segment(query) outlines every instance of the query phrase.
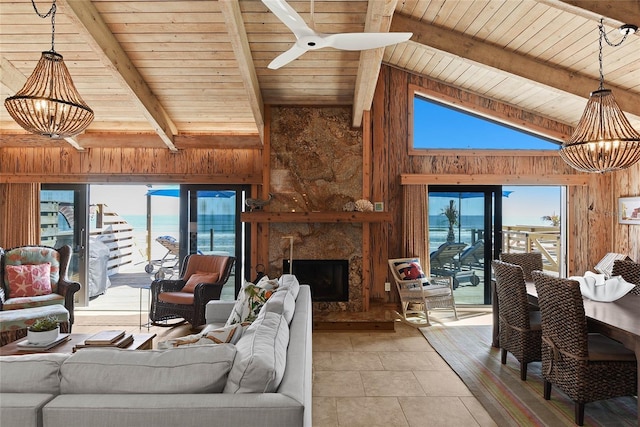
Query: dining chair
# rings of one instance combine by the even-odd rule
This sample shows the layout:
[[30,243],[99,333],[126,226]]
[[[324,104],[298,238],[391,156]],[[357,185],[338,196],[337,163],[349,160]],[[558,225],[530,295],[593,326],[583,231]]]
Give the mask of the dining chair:
[[517,265],[522,267],[525,281],[529,282],[533,281],[531,273],[537,270],[543,271],[543,267],[542,254],[538,252],[529,252],[527,253],[500,253],[500,260],[504,262]]
[[501,357],[501,364],[506,364],[508,351],[520,362],[520,377],[524,382],[527,378],[527,366],[529,362],[541,361],[541,340],[542,336],[540,312],[530,310],[528,300],[523,270],[520,266],[503,262],[495,259],[492,263],[495,276],[495,285],[500,308],[499,322]]
[[622,276],[623,279],[628,282],[637,285],[629,292],[635,294],[640,295],[640,263],[636,263],[632,261],[626,260],[615,260],[613,266],[612,272],[611,276]]
[[[430,325],[429,310],[436,308],[447,308],[452,310],[456,321],[458,317],[453,292],[453,277],[438,277],[428,278],[423,272],[419,258],[399,258],[397,259],[389,259],[388,263],[399,294],[404,320],[409,322],[408,315],[412,314],[425,315],[426,325]],[[419,307],[414,310],[413,305]]]
[[583,425],[585,404],[590,402],[624,396],[634,396],[637,391],[637,371],[635,354],[618,342],[600,334],[588,333],[583,301],[578,282],[573,280],[557,278],[536,270],[532,274],[537,292],[541,314],[542,336],[542,372],[544,380],[544,398],[550,401],[552,384],[563,391],[574,403],[574,416],[576,425]]

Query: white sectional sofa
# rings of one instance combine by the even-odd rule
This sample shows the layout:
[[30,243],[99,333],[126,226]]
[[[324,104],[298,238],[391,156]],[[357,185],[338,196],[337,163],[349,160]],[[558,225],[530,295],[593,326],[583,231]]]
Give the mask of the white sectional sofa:
[[[134,351],[115,349],[98,349],[82,350],[72,354],[44,354],[0,357],[0,423],[1,427],[26,426],[63,427],[76,426],[106,427],[147,426],[160,427],[191,426],[255,426],[268,427],[311,426],[312,306],[309,286],[299,286],[294,276],[282,276],[279,281],[288,285],[278,289],[262,308],[258,317],[235,344],[187,346],[163,350]],[[217,302],[207,308],[208,320],[226,322],[234,303]],[[294,300],[292,288],[299,290]]]

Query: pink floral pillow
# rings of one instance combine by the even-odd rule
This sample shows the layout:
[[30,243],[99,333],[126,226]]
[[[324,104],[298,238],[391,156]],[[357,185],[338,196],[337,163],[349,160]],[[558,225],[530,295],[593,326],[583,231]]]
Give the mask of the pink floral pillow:
[[9,294],[10,298],[25,297],[29,297],[49,294],[52,292],[50,275],[51,263],[42,263],[44,264],[31,265],[27,264],[21,265],[6,265],[5,268],[9,286]]

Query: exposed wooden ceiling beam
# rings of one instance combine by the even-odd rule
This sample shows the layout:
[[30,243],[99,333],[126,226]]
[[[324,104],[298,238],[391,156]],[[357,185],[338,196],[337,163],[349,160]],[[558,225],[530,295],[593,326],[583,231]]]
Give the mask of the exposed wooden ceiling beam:
[[[359,128],[362,124],[363,112],[370,110],[383,57],[385,48],[381,48],[365,50],[360,53],[360,57],[354,94],[352,118],[352,125]],[[398,0],[369,0],[364,32],[388,32],[391,24],[391,19]]]
[[90,1],[74,0],[59,0],[58,5],[62,11],[75,26],[87,43],[98,55],[104,66],[111,71],[115,78],[121,82],[122,87],[129,91],[133,101],[139,106],[140,110],[167,147],[173,151],[177,151],[173,141],[175,136],[178,132],[177,128],[161,104],[152,92],[143,78],[131,61],[96,9]]
[[[0,73],[2,84],[10,91],[14,93],[18,92],[24,85],[27,79],[12,63],[3,57],[0,60]],[[68,143],[79,151],[83,151],[84,149],[77,141],[74,137],[63,138]],[[41,142],[43,138],[50,139],[44,136],[36,136]]]
[[[543,63],[528,57],[510,52],[498,46],[491,45],[461,34],[443,29],[427,23],[416,20],[400,14],[395,14],[390,31],[408,31],[413,32],[412,42],[416,42],[440,51],[473,61],[484,66],[489,66],[520,77],[581,97],[588,98],[590,91],[596,90],[599,86],[599,80]],[[640,95],[607,84],[607,88],[612,90],[620,107],[628,113],[640,116]]]
[[245,89],[249,98],[251,108],[261,140],[264,142],[264,105],[252,56],[238,0],[219,0],[218,2],[226,23],[231,44],[233,48]]
[[619,0],[613,1],[591,0],[536,0],[539,2],[567,12],[599,22],[600,18],[605,18],[605,24],[613,26],[618,26],[629,23],[629,24],[640,25],[640,1],[636,0]]

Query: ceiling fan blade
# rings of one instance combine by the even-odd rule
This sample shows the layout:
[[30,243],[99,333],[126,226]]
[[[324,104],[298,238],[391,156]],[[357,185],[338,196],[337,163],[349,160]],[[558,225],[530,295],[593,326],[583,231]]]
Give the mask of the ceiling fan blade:
[[328,46],[338,49],[345,50],[364,50],[377,48],[399,43],[409,40],[413,33],[394,32],[389,33],[352,33],[330,34],[323,34],[322,37],[326,42]]
[[306,52],[308,50],[298,46],[296,43],[291,48],[278,56],[268,65],[268,69],[278,69],[296,59]]
[[292,31],[297,38],[314,34],[316,33],[308,26],[300,15],[284,0],[262,0],[269,10]]

